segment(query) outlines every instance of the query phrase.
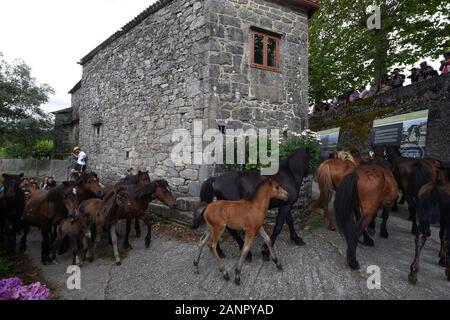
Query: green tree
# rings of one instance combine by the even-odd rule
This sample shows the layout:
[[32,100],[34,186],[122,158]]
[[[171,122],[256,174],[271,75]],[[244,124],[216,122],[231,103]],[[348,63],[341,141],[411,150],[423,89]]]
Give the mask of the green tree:
[[22,61],[18,60],[10,63],[3,59],[3,55],[0,52],[0,137],[5,139],[13,127],[20,121],[31,118],[40,119],[49,119],[49,115],[39,108],[42,104],[47,102],[50,94],[55,92],[48,84],[37,84],[35,79],[31,75],[31,68]]
[[[374,81],[378,83],[382,75],[395,65],[412,65],[422,59],[429,57],[435,59],[442,55],[444,51],[450,48],[450,30],[449,23],[450,5],[448,0],[357,0],[322,0],[320,9],[314,16],[310,24],[309,34],[310,38],[310,97],[313,102],[319,102]],[[369,30],[367,26],[367,20],[371,14],[367,14],[365,10],[371,5],[380,5],[382,26],[380,30]]]

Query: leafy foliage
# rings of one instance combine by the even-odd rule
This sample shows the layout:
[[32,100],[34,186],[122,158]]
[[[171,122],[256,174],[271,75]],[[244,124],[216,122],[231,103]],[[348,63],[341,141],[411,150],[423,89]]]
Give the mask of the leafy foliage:
[[[322,0],[320,9],[312,19],[309,29],[310,41],[310,66],[309,70],[310,86],[310,97],[313,102],[323,101],[360,87],[372,81],[378,82],[383,74],[396,65],[412,65],[427,57],[437,58],[450,48],[450,30],[448,18],[450,14],[450,3],[446,0],[430,0],[426,1],[416,0]],[[367,25],[367,20],[371,14],[366,13],[367,8],[374,4],[379,5],[381,9],[382,30],[368,30]]]
[[[53,123],[51,116],[43,111],[40,107],[43,103],[47,102],[49,98],[49,94],[53,94],[53,89],[49,86],[45,84],[39,86],[31,75],[31,68],[22,61],[17,60],[12,63],[5,62],[0,52],[0,145],[2,156],[11,156],[23,158],[32,157],[46,157],[47,153],[43,151],[44,145],[36,146],[37,141],[42,140],[48,140],[52,139]],[[50,149],[47,145],[46,150]],[[34,150],[35,146],[39,149]]]

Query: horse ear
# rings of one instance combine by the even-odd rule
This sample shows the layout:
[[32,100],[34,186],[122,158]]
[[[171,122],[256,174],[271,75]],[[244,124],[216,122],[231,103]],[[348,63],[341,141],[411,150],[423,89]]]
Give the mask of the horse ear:
[[24,177],[24,173],[22,173],[20,174],[19,175],[20,178]]
[[67,181],[63,181],[62,183],[64,187],[68,187],[72,184],[71,183]]

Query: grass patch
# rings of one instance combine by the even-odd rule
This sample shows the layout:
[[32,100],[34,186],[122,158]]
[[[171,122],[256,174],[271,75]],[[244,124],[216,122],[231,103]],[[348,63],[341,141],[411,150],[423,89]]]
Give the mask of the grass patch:
[[318,229],[322,227],[323,225],[323,217],[320,215],[314,215],[308,222],[306,228],[305,226],[305,230],[309,231],[313,231]]

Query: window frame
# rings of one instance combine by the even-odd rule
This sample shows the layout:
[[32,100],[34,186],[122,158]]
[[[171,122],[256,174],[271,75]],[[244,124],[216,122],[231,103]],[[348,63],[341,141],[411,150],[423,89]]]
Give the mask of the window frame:
[[[268,71],[280,73],[281,69],[280,65],[281,61],[280,45],[282,36],[279,34],[257,28],[250,28],[250,67]],[[254,50],[255,39],[255,35],[263,36],[263,64],[259,64],[254,61],[255,57]],[[269,39],[275,40],[276,46],[276,66],[268,66],[268,43]]]

